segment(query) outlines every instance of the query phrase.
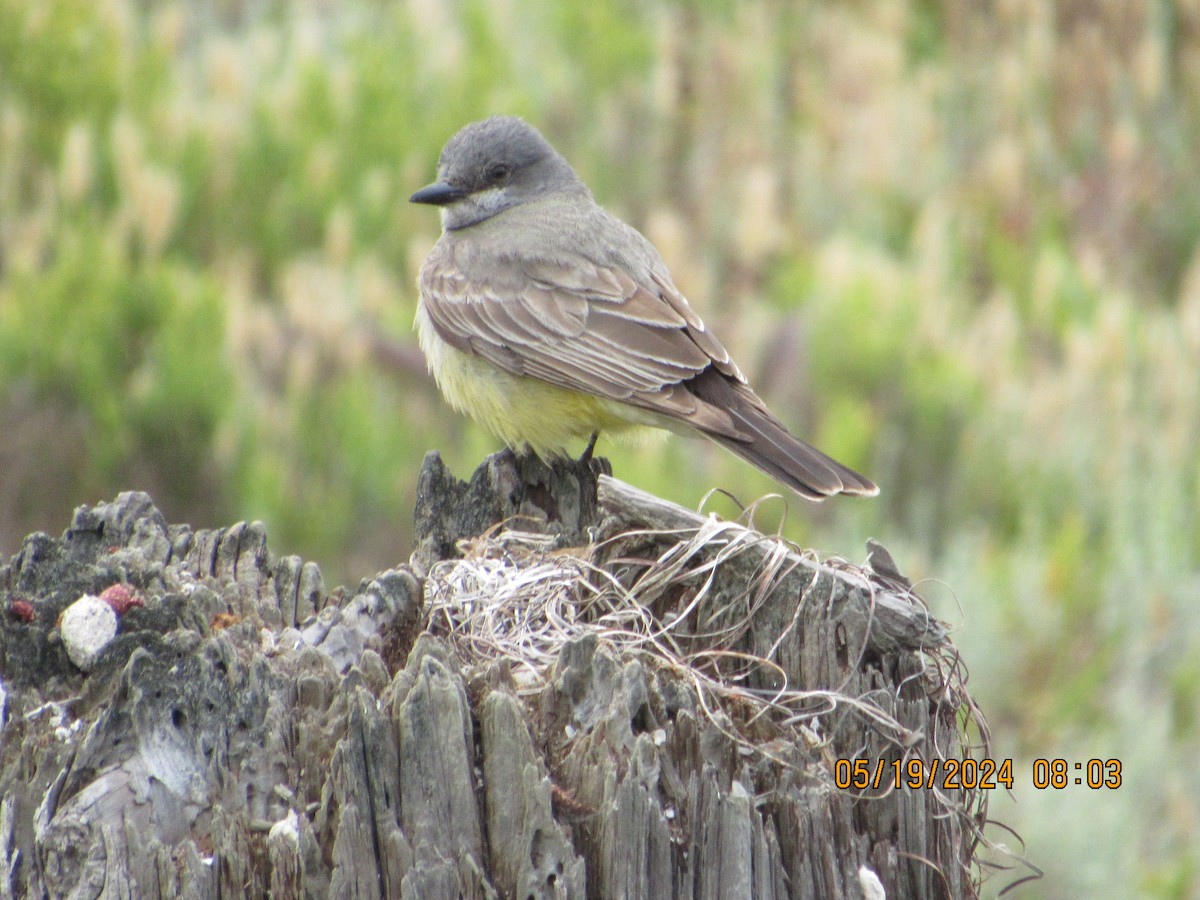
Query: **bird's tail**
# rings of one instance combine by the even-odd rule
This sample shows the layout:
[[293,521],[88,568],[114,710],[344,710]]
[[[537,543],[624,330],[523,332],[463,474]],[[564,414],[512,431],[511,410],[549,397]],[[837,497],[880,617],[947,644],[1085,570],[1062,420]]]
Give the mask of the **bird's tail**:
[[706,436],[720,444],[807,499],[818,501],[839,493],[869,496],[879,494],[874,483],[791,434],[747,386],[710,369],[692,381],[692,391],[697,398],[721,409],[731,417],[739,436],[702,429]]

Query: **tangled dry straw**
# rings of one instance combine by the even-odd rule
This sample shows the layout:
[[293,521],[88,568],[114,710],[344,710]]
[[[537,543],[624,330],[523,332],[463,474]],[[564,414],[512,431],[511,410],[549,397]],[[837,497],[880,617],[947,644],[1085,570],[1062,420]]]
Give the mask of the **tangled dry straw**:
[[[921,598],[904,583],[883,582],[876,572],[839,560],[818,561],[815,555],[743,526],[711,517],[691,529],[611,529],[586,545],[562,548],[555,537],[499,527],[459,544],[462,558],[437,562],[428,574],[425,590],[429,628],[451,640],[464,664],[482,667],[506,660],[519,694],[529,697],[545,689],[566,644],[590,632],[619,660],[637,659],[642,666],[688,683],[704,718],[737,744],[743,756],[785,768],[803,767],[807,784],[816,775],[833,790],[833,759],[849,756],[843,739],[835,751],[830,731],[850,716],[862,724],[860,755],[878,758],[883,747],[896,758],[990,759],[990,738],[984,717],[966,689],[967,674],[955,648],[939,632],[909,656],[919,662],[897,685],[865,691],[851,687],[850,675],[842,684],[806,690],[795,684],[775,653],[791,631],[800,626],[802,604],[813,601],[805,591],[788,625],[765,653],[749,652],[746,637],[759,610],[769,601],[785,577],[797,572],[815,582],[824,568],[870,592],[873,609],[877,590],[888,593],[932,621]],[[931,786],[938,815],[956,819],[971,850],[965,857],[974,866],[984,865],[976,851],[986,848],[1011,860],[1008,852],[984,839],[989,790]],[[905,726],[896,715],[901,694],[924,696],[956,711],[953,716],[931,716],[927,727]],[[849,650],[852,673],[860,670],[868,652],[867,642]],[[885,787],[861,796],[886,797],[894,788]]]

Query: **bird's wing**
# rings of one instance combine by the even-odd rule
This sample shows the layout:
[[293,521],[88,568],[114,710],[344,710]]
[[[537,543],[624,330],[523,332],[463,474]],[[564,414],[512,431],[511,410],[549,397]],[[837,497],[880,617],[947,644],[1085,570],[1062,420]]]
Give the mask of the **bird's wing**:
[[698,399],[685,385],[710,367],[742,384],[745,378],[667,277],[652,275],[645,284],[617,267],[600,265],[578,256],[562,262],[530,261],[500,263],[507,268],[489,280],[465,275],[448,257],[434,253],[420,274],[423,307],[440,337],[456,349],[484,358],[505,371],[546,381],[557,386],[620,401],[736,439],[741,433],[727,413]]

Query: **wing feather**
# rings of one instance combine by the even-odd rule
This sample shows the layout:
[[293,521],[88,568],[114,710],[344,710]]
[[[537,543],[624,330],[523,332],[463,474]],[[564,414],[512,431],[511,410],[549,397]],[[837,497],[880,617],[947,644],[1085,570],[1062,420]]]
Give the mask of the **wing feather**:
[[[567,261],[493,261],[508,268],[487,281],[469,278],[456,268],[452,256],[434,253],[423,267],[420,282],[423,306],[440,337],[457,349],[483,357],[513,374],[534,376],[556,385],[638,405],[652,411],[663,390],[687,381],[715,362],[721,364],[728,356],[682,299],[666,299],[657,280],[642,285],[620,268],[602,266],[578,256]],[[676,403],[664,403],[663,414],[677,418],[683,411]]]
[[550,288],[533,286],[517,296],[517,301],[528,315],[555,335],[564,338],[578,337],[586,326],[588,318],[588,303],[584,297],[557,292]]

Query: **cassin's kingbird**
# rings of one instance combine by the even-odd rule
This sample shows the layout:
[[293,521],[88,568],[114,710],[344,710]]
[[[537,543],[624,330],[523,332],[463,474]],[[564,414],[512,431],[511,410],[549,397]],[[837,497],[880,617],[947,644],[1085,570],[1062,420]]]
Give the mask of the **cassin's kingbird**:
[[441,206],[443,233],[420,269],[417,330],[429,367],[446,399],[515,449],[529,449],[545,459],[563,455],[568,441],[590,438],[589,454],[598,432],[621,432],[648,426],[704,434],[807,498],[817,500],[838,493],[873,495],[879,490],[868,480],[790,434],[749,386],[739,369],[675,286],[661,256],[640,233],[605,211],[569,165],[532,126],[517,117],[497,117],[463,127],[445,146],[439,160],[437,181],[412,195],[411,202]]

